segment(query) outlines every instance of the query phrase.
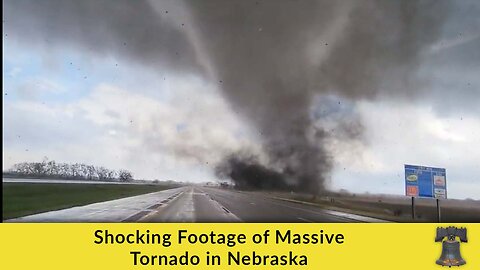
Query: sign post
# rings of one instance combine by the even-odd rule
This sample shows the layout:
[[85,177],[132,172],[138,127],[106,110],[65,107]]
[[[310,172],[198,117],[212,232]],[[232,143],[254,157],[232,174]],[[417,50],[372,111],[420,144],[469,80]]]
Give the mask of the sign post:
[[412,208],[411,206],[412,219],[415,220],[415,214],[416,216],[415,211],[415,197],[412,196],[411,198],[412,200]]
[[437,220],[439,224],[441,221],[441,217],[440,202],[438,198],[436,200],[437,216]]
[[447,199],[446,176],[446,169],[413,165],[405,165],[405,195],[412,197],[412,218],[415,219],[415,197],[436,198],[437,218],[439,223],[441,219],[440,205],[439,198]]

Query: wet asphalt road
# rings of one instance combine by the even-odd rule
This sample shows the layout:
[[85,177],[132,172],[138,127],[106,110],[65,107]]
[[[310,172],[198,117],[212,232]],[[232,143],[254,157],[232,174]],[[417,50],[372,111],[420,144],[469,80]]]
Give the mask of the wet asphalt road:
[[384,222],[366,217],[323,209],[310,205],[272,198],[269,194],[258,192],[244,192],[228,189],[187,186],[141,195],[48,212],[41,213],[9,220],[6,222],[320,222],[324,223],[331,222]]
[[274,199],[262,194],[249,193],[225,189],[201,187],[186,187],[184,192],[162,209],[141,220],[148,222],[255,222],[356,222],[357,220],[333,214],[327,210],[323,210],[314,206],[307,205]]

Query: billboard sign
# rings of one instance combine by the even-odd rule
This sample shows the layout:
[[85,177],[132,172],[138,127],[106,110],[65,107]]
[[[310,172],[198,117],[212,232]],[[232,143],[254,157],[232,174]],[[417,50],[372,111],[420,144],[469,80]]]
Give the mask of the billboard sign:
[[413,165],[405,165],[405,192],[406,196],[415,197],[440,198],[447,199],[446,182],[446,169]]

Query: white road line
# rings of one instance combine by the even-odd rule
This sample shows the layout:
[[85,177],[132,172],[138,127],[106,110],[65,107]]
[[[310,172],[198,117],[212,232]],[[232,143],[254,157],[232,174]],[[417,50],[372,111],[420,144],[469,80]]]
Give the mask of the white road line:
[[195,210],[193,198],[193,187],[187,195],[187,200],[186,204],[182,207],[180,211],[177,212],[176,216],[176,220],[180,221],[181,222],[194,222],[195,220]]
[[142,222],[146,220],[152,216],[158,214],[158,212],[170,204],[183,195],[185,191],[182,191],[172,199],[168,201],[169,202],[163,204],[157,208],[153,210],[149,213],[141,217],[135,221],[133,222]]
[[315,222],[304,218],[298,217],[297,218],[297,219],[307,222],[312,223]]
[[216,207],[223,215],[226,219],[231,221],[232,222],[242,222],[242,221],[239,217],[234,214],[227,208],[221,204],[216,200],[213,199],[209,194],[205,193],[204,195],[210,198],[210,199],[213,203],[214,207]]
[[317,214],[326,214],[340,218],[341,218],[363,222],[389,222],[389,221],[378,219],[373,218],[359,215],[352,214],[336,211],[324,209],[320,209],[317,211],[300,208],[282,204],[278,204],[273,202],[271,203],[281,206],[287,207],[293,209],[311,213]]

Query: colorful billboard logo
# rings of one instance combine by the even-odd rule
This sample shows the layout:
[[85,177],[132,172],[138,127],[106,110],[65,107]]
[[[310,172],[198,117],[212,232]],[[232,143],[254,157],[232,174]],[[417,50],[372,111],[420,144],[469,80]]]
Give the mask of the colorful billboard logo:
[[418,176],[414,174],[410,174],[412,175],[409,175],[406,177],[407,181],[412,182],[414,182],[418,180]]
[[419,193],[418,186],[407,186],[407,191],[406,189],[407,196],[418,196]]
[[444,187],[446,183],[445,178],[445,176],[439,175],[435,175],[434,178],[434,184],[435,186],[439,186]]

